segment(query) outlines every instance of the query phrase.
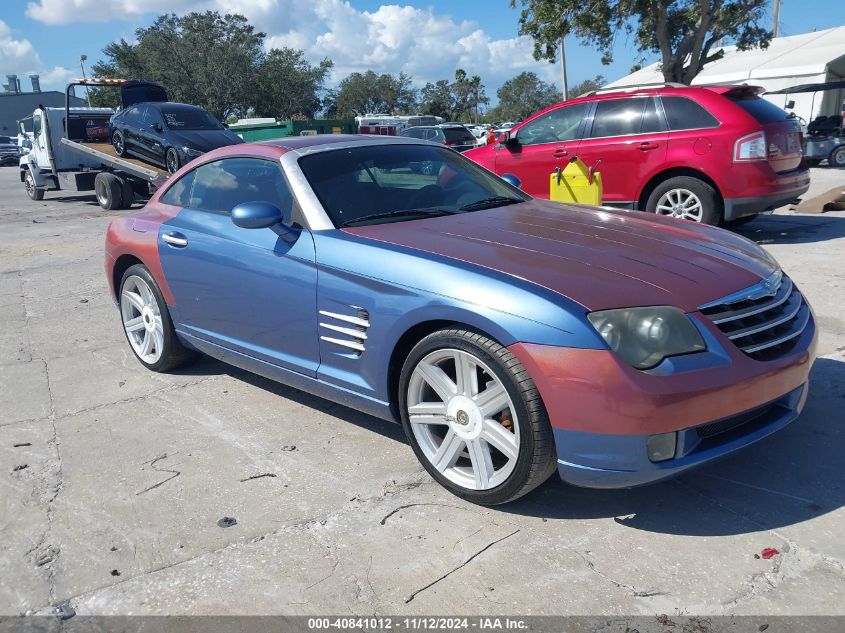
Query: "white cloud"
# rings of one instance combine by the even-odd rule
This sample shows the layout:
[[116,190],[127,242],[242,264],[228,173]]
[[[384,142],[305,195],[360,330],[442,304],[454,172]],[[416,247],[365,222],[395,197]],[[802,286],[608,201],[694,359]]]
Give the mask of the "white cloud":
[[522,37],[493,40],[475,21],[457,21],[430,8],[384,4],[374,11],[360,11],[347,0],[36,0],[28,3],[26,12],[29,17],[50,24],[146,17],[167,11],[182,13],[195,10],[215,9],[225,13],[244,14],[256,28],[268,34],[267,47],[287,46],[302,49],[313,63],[327,56],[335,62],[331,83],[336,83],[351,72],[369,70],[394,73],[403,71],[413,76],[418,86],[439,79],[452,79],[456,68],[464,68],[469,75],[480,74],[491,96],[503,81],[524,70],[531,70],[547,81],[557,81],[559,72],[554,65],[533,60],[531,39]]
[[35,73],[40,75],[42,89],[63,89],[69,79],[75,75],[73,70],[57,66],[51,69],[45,68],[37,52],[28,39],[18,39],[14,36],[6,23],[0,20],[0,70],[3,82],[5,82],[5,74],[17,74],[23,91],[31,90],[28,75]]

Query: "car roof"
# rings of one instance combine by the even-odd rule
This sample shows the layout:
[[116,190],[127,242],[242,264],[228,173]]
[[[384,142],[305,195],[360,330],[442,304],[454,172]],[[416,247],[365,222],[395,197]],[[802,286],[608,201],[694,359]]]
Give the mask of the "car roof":
[[[377,135],[342,134],[322,134],[322,135],[286,137],[259,142],[252,145],[279,148],[286,151],[295,151],[302,153],[369,145],[414,144],[420,144],[431,145],[426,141],[408,137]],[[241,145],[235,147],[245,147]]]

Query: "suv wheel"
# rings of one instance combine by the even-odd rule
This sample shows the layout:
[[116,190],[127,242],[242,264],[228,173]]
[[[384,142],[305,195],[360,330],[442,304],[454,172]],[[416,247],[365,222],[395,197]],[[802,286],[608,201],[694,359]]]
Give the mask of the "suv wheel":
[[658,185],[649,196],[646,205],[647,211],[676,218],[686,219],[700,223],[715,225],[719,223],[721,213],[719,207],[716,191],[708,183],[693,177],[681,176],[667,179]]

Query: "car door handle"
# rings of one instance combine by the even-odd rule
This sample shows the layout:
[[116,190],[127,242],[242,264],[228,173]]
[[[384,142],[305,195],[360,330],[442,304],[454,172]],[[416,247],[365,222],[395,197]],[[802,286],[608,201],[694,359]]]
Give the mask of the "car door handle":
[[188,246],[188,241],[186,237],[180,233],[175,232],[171,232],[162,234],[162,240],[166,243],[176,247],[182,248]]
[[570,153],[564,148],[556,148],[553,154],[556,158],[567,156]]
[[641,142],[639,145],[639,149],[642,151],[648,151],[656,149],[659,147],[658,143],[652,142]]

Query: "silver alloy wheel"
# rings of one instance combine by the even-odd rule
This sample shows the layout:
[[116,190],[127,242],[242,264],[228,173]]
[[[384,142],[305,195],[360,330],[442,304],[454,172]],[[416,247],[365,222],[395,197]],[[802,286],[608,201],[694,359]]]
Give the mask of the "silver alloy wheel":
[[28,194],[31,198],[35,196],[34,195],[36,188],[35,184],[34,179],[31,172],[27,169],[24,179],[25,188]]
[[416,440],[426,458],[445,477],[457,485],[470,490],[484,490],[493,488],[505,482],[515,468],[519,456],[520,436],[515,407],[505,387],[492,370],[474,355],[458,349],[441,349],[428,354],[415,367],[409,380],[407,403],[409,419]]
[[659,199],[656,206],[656,212],[662,215],[666,215],[677,218],[681,218],[697,222],[701,222],[703,217],[703,207],[701,201],[696,194],[687,189],[675,188],[664,193]]
[[148,364],[155,364],[162,356],[164,345],[164,329],[160,309],[155,296],[147,282],[139,276],[133,275],[126,279],[121,290],[120,305],[123,324],[128,339],[133,349],[142,361]]

